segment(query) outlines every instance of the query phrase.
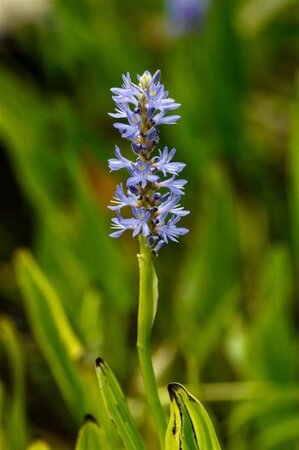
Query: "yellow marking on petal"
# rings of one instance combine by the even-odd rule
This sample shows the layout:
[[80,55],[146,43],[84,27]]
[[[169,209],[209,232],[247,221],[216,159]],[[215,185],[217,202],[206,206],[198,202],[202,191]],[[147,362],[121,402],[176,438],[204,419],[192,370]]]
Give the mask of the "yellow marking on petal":
[[150,92],[150,96],[154,96],[158,93],[156,92],[158,91],[154,90]]

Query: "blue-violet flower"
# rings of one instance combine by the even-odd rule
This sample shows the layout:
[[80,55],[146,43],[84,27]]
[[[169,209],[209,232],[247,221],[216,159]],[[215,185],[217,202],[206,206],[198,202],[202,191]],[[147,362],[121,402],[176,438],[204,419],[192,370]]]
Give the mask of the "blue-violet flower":
[[[141,234],[147,238],[147,245],[152,249],[152,253],[156,255],[161,247],[171,241],[178,242],[178,237],[190,231],[186,228],[177,226],[178,220],[190,212],[183,209],[179,203],[184,191],[184,187],[187,181],[183,179],[177,179],[178,174],[186,167],[184,163],[172,161],[176,150],[166,147],[162,150],[158,149],[158,155],[152,154],[159,144],[159,131],[156,126],[163,124],[175,124],[181,116],[168,113],[178,108],[180,104],[168,97],[168,93],[160,82],[160,72],[158,69],[153,76],[149,71],[145,71],[142,76],[138,76],[138,84],[133,83],[129,73],[123,76],[123,83],[121,88],[112,88],[113,98],[116,105],[116,112],[109,115],[117,119],[125,119],[127,122],[115,122],[114,127],[118,129],[122,137],[129,139],[136,161],[130,161],[122,155],[119,148],[115,146],[115,158],[108,160],[110,171],[114,171],[124,168],[130,173],[126,183],[126,189],[121,182],[117,187],[110,209],[116,212],[117,217],[112,219],[112,230],[111,237],[119,237],[128,229],[133,230],[133,237]],[[125,218],[121,215],[124,207],[130,207],[134,217]]]

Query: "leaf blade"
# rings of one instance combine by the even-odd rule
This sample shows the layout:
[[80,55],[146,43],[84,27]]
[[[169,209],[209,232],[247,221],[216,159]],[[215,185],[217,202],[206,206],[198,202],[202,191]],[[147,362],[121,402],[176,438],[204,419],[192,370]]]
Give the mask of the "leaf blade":
[[115,425],[127,450],[145,450],[144,444],[138,432],[125,400],[124,395],[115,376],[109,367],[101,358],[97,358],[95,365],[96,372],[100,388],[108,414]]
[[[206,411],[200,402],[187,391],[184,386],[183,386],[178,383],[171,383],[169,386],[169,392],[175,399],[181,410],[184,410],[191,426],[193,434],[194,440],[196,444],[195,448],[202,450],[221,450],[213,425]],[[174,450],[176,447],[170,448],[168,450]],[[185,439],[187,435],[184,429]],[[188,449],[190,448],[190,444],[188,444]],[[190,442],[189,437],[188,440]]]
[[80,428],[76,444],[75,450],[86,450],[90,449],[97,450],[103,450],[107,447],[105,447],[104,437],[102,431],[92,416],[87,415],[84,422]]

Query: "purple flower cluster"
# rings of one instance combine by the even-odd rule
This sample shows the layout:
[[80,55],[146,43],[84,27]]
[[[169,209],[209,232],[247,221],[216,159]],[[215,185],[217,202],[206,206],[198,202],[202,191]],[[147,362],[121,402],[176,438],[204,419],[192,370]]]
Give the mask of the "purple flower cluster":
[[[159,141],[159,131],[156,127],[162,124],[175,124],[180,116],[167,113],[178,108],[180,104],[168,97],[168,93],[160,82],[160,73],[158,69],[153,76],[146,70],[142,76],[138,76],[138,85],[132,82],[129,74],[123,77],[123,83],[121,88],[112,88],[113,98],[116,105],[116,112],[109,115],[117,119],[125,119],[126,122],[117,122],[113,125],[119,130],[121,136],[129,140],[136,159],[133,163],[122,155],[119,147],[115,147],[115,158],[108,160],[110,170],[114,171],[124,168],[129,172],[125,190],[122,183],[118,184],[110,209],[116,211],[116,217],[112,219],[112,227],[115,231],[109,235],[113,237],[119,237],[124,231],[129,229],[133,230],[133,237],[141,234],[147,238],[147,245],[152,249],[152,253],[156,255],[161,247],[170,240],[178,242],[178,237],[187,233],[189,229],[176,226],[182,216],[189,214],[179,203],[181,197],[184,193],[184,186],[188,181],[176,178],[186,164],[172,161],[175,153],[175,148],[170,150],[166,147],[162,150],[158,149],[157,155],[153,155],[153,151],[157,148]],[[133,214],[132,218],[124,218],[121,210],[126,207],[130,207]]]

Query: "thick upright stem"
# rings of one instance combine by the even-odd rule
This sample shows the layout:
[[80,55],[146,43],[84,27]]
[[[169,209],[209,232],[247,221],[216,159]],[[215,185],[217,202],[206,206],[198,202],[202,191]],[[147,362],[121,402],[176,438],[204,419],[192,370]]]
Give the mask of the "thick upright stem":
[[153,418],[158,432],[161,450],[164,448],[164,444],[166,428],[166,419],[159,397],[151,356],[151,331],[154,320],[158,295],[157,283],[157,279],[152,261],[151,251],[146,245],[145,237],[140,236],[140,254],[138,255],[140,279],[138,318],[138,329],[137,344],[139,359],[145,391]]

